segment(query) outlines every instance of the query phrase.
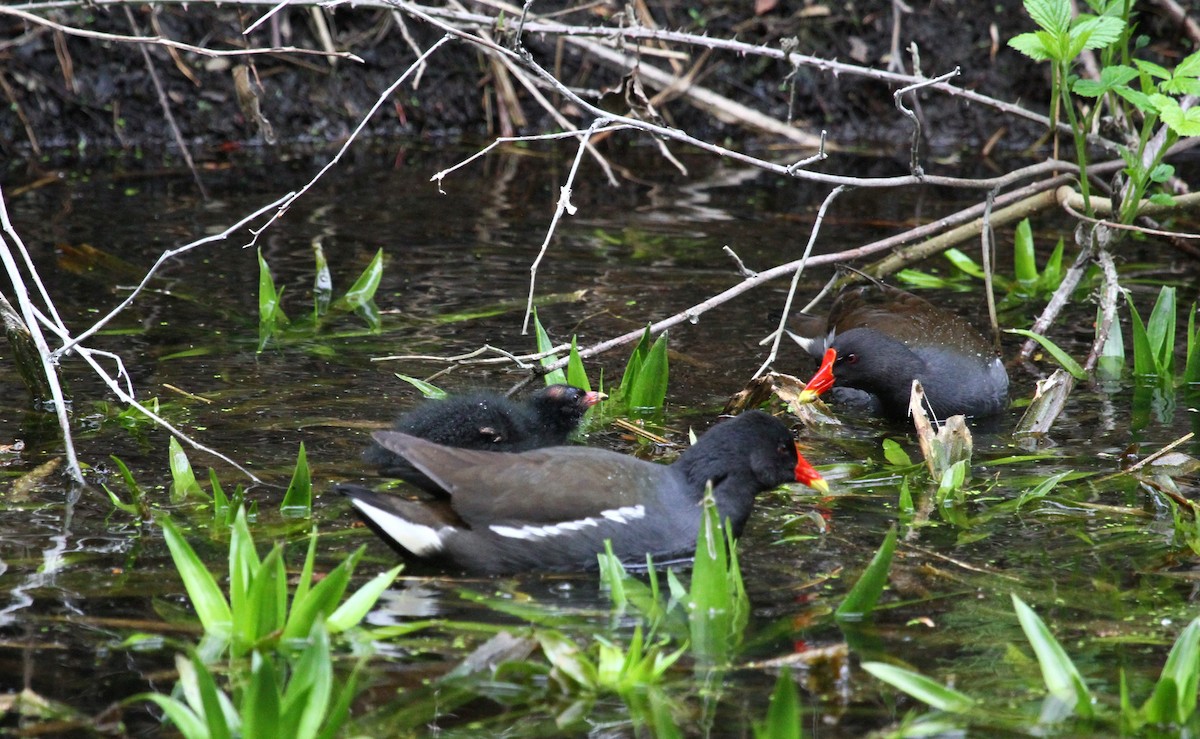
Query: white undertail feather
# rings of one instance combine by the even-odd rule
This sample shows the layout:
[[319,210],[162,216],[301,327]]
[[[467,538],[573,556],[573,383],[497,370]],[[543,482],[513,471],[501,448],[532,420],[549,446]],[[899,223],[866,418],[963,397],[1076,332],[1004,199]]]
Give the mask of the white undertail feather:
[[444,547],[442,537],[443,532],[448,533],[448,528],[436,529],[410,521],[360,499],[352,499],[351,503],[372,521],[384,532],[407,550],[417,556],[427,557],[442,551]]

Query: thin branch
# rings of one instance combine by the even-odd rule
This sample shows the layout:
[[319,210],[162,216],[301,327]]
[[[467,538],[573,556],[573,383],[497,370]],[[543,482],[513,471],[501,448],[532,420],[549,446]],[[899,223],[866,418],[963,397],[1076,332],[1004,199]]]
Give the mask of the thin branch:
[[[45,26],[69,35],[98,40],[108,43],[125,43],[157,45],[183,50],[210,57],[261,55],[266,54],[306,54],[342,58],[362,63],[362,58],[348,52],[340,52],[330,53],[325,51],[292,47],[257,48],[218,50],[197,46],[155,36],[131,36],[86,30],[58,23],[15,7],[0,7],[0,15],[8,15],[16,17],[33,24]],[[54,5],[39,5],[29,6],[44,9]],[[78,3],[65,3],[67,7]],[[122,3],[105,2],[105,5]]]
[[839,185],[831,191],[826,197],[819,208],[804,251],[792,275],[792,280],[787,295],[778,327],[774,334],[774,339],[770,350],[766,359],[752,377],[757,378],[774,362],[778,355],[778,351],[781,340],[785,332],[785,327],[791,313],[791,307],[798,285],[799,279],[808,261],[818,235],[827,210],[830,205],[845,188]]
[[1084,365],[1084,370],[1090,373],[1094,370],[1099,358],[1102,354],[1114,325],[1117,310],[1116,306],[1120,289],[1116,267],[1112,258],[1107,249],[1102,247],[1097,251],[1096,260],[1100,266],[1104,277],[1104,290],[1101,297],[1101,319],[1097,327],[1095,340]]
[[564,213],[574,215],[577,209],[570,201],[574,181],[584,153],[587,149],[588,141],[595,131],[601,129],[608,123],[602,118],[596,120],[584,135],[577,148],[575,157],[565,183],[560,189],[560,194],[544,240],[536,257],[530,267],[530,278],[526,309],[522,326],[522,334],[527,334],[533,307],[537,270],[548,249],[558,223]]

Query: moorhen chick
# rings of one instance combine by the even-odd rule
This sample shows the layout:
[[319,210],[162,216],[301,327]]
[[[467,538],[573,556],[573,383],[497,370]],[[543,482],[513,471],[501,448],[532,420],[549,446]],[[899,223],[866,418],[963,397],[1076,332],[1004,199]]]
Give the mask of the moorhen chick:
[[[495,393],[479,392],[426,401],[396,420],[393,430],[447,446],[505,452],[517,452],[544,447],[563,445],[578,427],[587,409],[606,397],[603,393],[585,391],[572,385],[558,384],[540,389],[522,402]],[[381,476],[407,478],[415,473],[414,467],[398,455],[374,442],[363,456],[367,463],[378,468]]]
[[988,341],[964,319],[906,291],[880,283],[843,289],[836,297],[826,317],[801,316],[792,320],[792,337],[813,356],[821,359],[821,366],[802,393],[801,400],[814,398],[834,386],[868,392],[873,410],[891,420],[907,419],[912,379],[920,379],[933,414],[942,419],[959,414],[980,417],[998,413],[1007,406],[1009,380],[1002,362]]
[[418,502],[352,485],[337,486],[373,530],[398,551],[419,557],[447,559],[469,572],[503,574],[534,570],[574,570],[595,568],[606,539],[611,540],[614,554],[623,561],[643,563],[648,553],[659,562],[693,554],[701,518],[701,501],[710,480],[721,520],[728,520],[735,536],[741,533],[757,494],[792,480],[828,492],[828,485],[799,453],[794,439],[783,421],[755,409],[716,425],[668,466],[602,449],[576,446],[553,447],[511,454],[447,447],[398,432],[379,431],[373,435],[382,446],[413,465],[423,474],[414,481],[443,500]]

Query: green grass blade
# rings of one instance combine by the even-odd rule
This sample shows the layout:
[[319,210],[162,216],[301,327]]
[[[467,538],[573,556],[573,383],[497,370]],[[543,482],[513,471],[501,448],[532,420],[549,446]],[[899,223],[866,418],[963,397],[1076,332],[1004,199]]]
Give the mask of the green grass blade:
[[281,737],[280,726],[282,714],[280,682],[280,677],[270,656],[265,656],[257,650],[251,656],[251,672],[242,696],[240,711],[243,721],[243,737]]
[[1090,718],[1093,713],[1090,694],[1081,676],[1071,660],[1040,617],[1014,593],[1012,599],[1020,624],[1036,654],[1043,676],[1043,681],[1049,693],[1064,704],[1074,708],[1076,714],[1083,718]]
[[691,581],[686,600],[690,628],[691,646],[698,660],[711,664],[723,664],[728,662],[741,637],[738,627],[740,608],[745,605],[738,602],[740,573],[732,571],[729,555],[729,547],[710,486],[703,500],[703,513],[697,540]]
[[326,625],[330,633],[340,633],[358,625],[372,609],[380,596],[390,587],[403,568],[403,565],[398,565],[392,569],[377,575],[358,589],[327,618]]
[[582,389],[589,392],[591,391],[591,386],[578,351],[576,338],[573,334],[572,338],[566,373],[566,380],[568,384]]
[[142,693],[132,697],[129,701],[144,700],[154,703],[162,710],[168,720],[179,732],[186,739],[206,739],[209,735],[202,719],[183,702],[159,693]]
[[1174,360],[1176,316],[1176,293],[1174,287],[1162,286],[1146,327],[1154,362],[1155,373],[1161,380],[1172,380],[1174,375]]
[[1064,276],[1063,266],[1064,240],[1060,237],[1054,249],[1042,271],[1038,286],[1042,292],[1051,292],[1058,288],[1062,281]]
[[306,598],[311,587],[315,563],[315,556],[318,536],[315,526],[309,535],[309,543],[305,559],[293,596],[293,603],[299,602]]
[[274,334],[287,326],[288,320],[282,308],[282,301],[283,289],[277,290],[266,261],[263,257],[261,247],[258,251],[259,275],[259,342],[257,351],[261,352]]
[[1177,639],[1169,654],[1154,693],[1144,710],[1147,720],[1157,723],[1186,724],[1195,712],[1200,681],[1200,617],[1191,621]]
[[169,441],[169,464],[172,480],[169,496],[172,502],[179,502],[191,495],[204,495],[203,491],[198,484],[186,454],[176,438],[171,437]]
[[965,713],[974,707],[975,701],[970,696],[942,685],[920,674],[891,665],[878,662],[864,662],[861,667],[878,679],[927,704],[934,708],[951,713]]
[[1188,319],[1185,368],[1184,373],[1184,382],[1191,384],[1200,383],[1200,330],[1196,330],[1195,321],[1197,313],[1197,305],[1193,303]]
[[366,548],[365,545],[357,550],[331,571],[307,593],[303,599],[295,599],[283,633],[283,639],[303,639],[308,635],[318,617],[327,617],[336,611],[348,585],[352,574]]
[[408,383],[422,393],[423,397],[431,399],[445,399],[449,394],[444,390],[432,384],[416,378],[398,373],[395,373],[396,377]]
[[251,635],[248,644],[254,644],[283,628],[287,614],[287,593],[286,570],[283,560],[281,545],[275,545],[264,559],[253,579],[247,598],[249,612],[244,614],[234,613],[235,618],[245,618],[249,625],[248,631]]
[[641,367],[626,396],[629,411],[631,415],[640,413],[654,415],[661,413],[665,401],[668,379],[667,333],[663,332],[658,338],[647,353]]
[[308,636],[309,643],[295,664],[283,696],[282,709],[285,716],[294,717],[294,727],[290,727],[287,736],[297,739],[315,739],[324,720],[333,688],[333,672],[328,633],[321,622],[317,620]]
[[314,312],[314,322],[329,311],[332,298],[333,290],[332,276],[321,243],[315,239],[313,243],[314,252],[315,270],[313,286]]
[[194,608],[206,631],[217,634],[229,635],[232,621],[230,606],[215,579],[169,518],[162,516],[158,520],[175,565]]
[[1038,286],[1039,278],[1036,262],[1035,248],[1030,221],[1027,217],[1016,226],[1014,241],[1014,273],[1022,295],[1032,295]]
[[1157,374],[1154,361],[1154,356],[1147,330],[1128,292],[1126,292],[1125,297],[1130,311],[1132,335],[1134,351],[1134,373],[1139,376],[1153,376]]
[[613,553],[610,539],[605,539],[605,552],[597,554],[601,587],[607,589],[612,607],[618,611],[624,611],[628,603],[626,591],[624,586],[627,575],[626,569],[620,561]]
[[636,384],[651,345],[651,336],[648,324],[637,344],[633,350],[626,364],[622,378],[617,390],[617,397],[627,406],[627,400],[632,387]]
[[196,688],[202,707],[204,720],[208,730],[208,739],[232,739],[232,729],[237,729],[236,725],[232,727],[229,724],[236,721],[236,715],[227,716],[223,704],[228,701],[227,697],[221,694],[211,672],[202,662],[198,656],[192,656],[191,661]]
[[[533,313],[537,350],[539,354],[551,351],[554,347],[539,319],[535,308]],[[544,377],[546,385],[563,384],[567,382],[566,374],[561,368],[546,373]],[[553,354],[548,354],[540,359],[541,366],[548,366],[558,360],[557,356]]]
[[962,251],[955,248],[951,248],[944,251],[944,256],[959,270],[966,274],[979,279],[984,279],[985,273],[982,267],[973,259]]
[[378,308],[374,302],[374,296],[382,279],[384,251],[379,249],[369,265],[364,270],[346,293],[331,305],[332,310],[348,311],[352,310],[362,318],[373,332],[380,331],[381,321]]
[[887,582],[891,563],[897,539],[897,528],[893,525],[889,530],[883,542],[869,564],[835,612],[835,617],[840,620],[860,620],[869,616],[877,603]]
[[799,739],[803,736],[800,707],[797,689],[789,669],[785,667],[781,670],[772,693],[765,722],[755,727],[754,734],[759,739]]
[[303,442],[301,442],[293,475],[280,508],[281,512],[287,517],[312,517],[312,488],[310,471],[307,464],[305,446]]
[[1007,329],[1006,332],[1033,339],[1045,349],[1059,364],[1075,378],[1081,380],[1086,379],[1087,375],[1081,366],[1069,355],[1048,338],[1040,334],[1024,329]]
[[225,521],[230,505],[228,496],[224,492],[214,468],[209,468],[209,478],[212,495],[214,521]]

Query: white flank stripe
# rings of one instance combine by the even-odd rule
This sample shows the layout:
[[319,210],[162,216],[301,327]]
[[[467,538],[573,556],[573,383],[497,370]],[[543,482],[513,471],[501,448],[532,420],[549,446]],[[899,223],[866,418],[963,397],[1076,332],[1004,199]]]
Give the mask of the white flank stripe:
[[436,530],[428,526],[420,525],[358,499],[351,499],[352,504],[366,515],[390,537],[413,554],[420,556],[430,556],[443,550],[442,530]]
[[644,517],[645,513],[644,506],[640,505],[624,507],[617,509],[603,511],[601,514],[604,518],[623,524],[632,519],[639,519]]
[[[582,519],[541,526],[526,525],[519,528],[501,525],[492,525],[488,527],[497,535],[530,541],[579,531],[586,527],[598,527],[602,521],[592,516]],[[619,523],[626,523],[630,520],[644,517],[644,507],[639,505],[604,511],[601,514],[604,518]]]

